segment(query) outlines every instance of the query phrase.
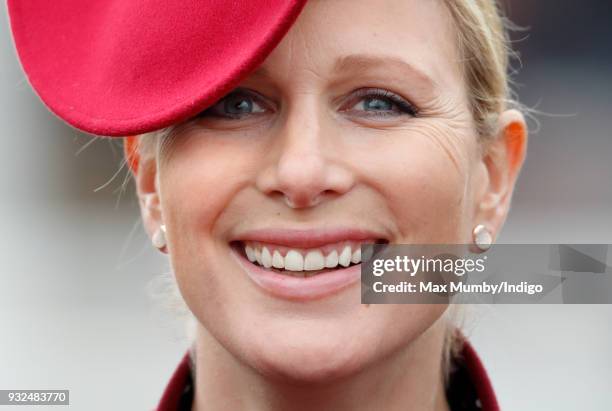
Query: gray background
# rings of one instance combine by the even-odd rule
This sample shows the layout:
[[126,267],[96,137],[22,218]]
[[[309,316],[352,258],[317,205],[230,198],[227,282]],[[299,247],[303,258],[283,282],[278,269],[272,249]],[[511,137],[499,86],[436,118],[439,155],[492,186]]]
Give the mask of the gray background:
[[[171,373],[186,347],[181,324],[146,295],[149,280],[168,270],[167,260],[151,247],[142,229],[131,182],[122,193],[126,170],[114,176],[122,159],[119,141],[93,140],[64,125],[41,106],[23,77],[10,40],[5,8],[0,26],[0,117],[1,121],[0,226],[0,389],[71,389],[72,410],[147,409],[155,405]],[[512,211],[499,241],[530,243],[612,243],[612,141],[609,122],[612,114],[612,58],[609,48],[612,38],[606,1],[510,1],[510,18],[531,30],[515,34],[523,65],[516,79],[521,102],[551,115],[539,115],[540,129],[530,135],[528,159],[516,190]],[[465,327],[488,369],[504,410],[609,410],[612,382],[612,306],[480,306],[467,315]]]

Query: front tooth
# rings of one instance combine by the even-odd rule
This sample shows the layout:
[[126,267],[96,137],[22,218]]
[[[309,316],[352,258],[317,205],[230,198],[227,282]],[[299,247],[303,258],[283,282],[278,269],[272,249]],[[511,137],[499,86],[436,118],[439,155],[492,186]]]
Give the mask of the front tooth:
[[351,262],[355,264],[360,263],[361,261],[361,249],[360,247],[352,253]]
[[255,256],[256,260],[259,265],[262,265],[261,253],[261,249],[257,248],[255,250]]
[[351,261],[352,254],[351,251],[351,247],[347,244],[342,251],[339,256],[339,264],[345,267],[349,266]]
[[266,268],[267,268],[271,267],[272,263],[272,257],[267,247],[263,247],[262,250],[261,255],[262,265]]
[[285,264],[284,259],[281,255],[278,250],[275,250],[272,257],[272,266],[275,268],[280,269],[284,268]]
[[304,267],[304,259],[302,255],[298,252],[294,250],[289,250],[285,257],[285,269],[292,271],[303,271]]
[[245,248],[245,250],[248,260],[252,262],[256,261],[255,252],[252,247],[251,248],[248,244]]
[[316,250],[308,252],[305,258],[304,263],[304,270],[319,270],[324,268],[325,264],[325,260],[321,251]]
[[338,264],[338,251],[334,250],[329,254],[328,254],[325,260],[325,267],[328,268],[333,268],[337,266]]

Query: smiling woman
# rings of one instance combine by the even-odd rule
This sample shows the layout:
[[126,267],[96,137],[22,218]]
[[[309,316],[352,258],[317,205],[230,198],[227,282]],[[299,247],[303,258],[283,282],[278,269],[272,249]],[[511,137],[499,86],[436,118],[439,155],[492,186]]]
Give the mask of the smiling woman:
[[[497,410],[493,389],[471,346],[457,333],[446,315],[447,305],[360,305],[361,243],[467,244],[481,238],[484,230],[492,241],[505,222],[512,192],[526,152],[526,125],[520,112],[509,107],[507,38],[494,0],[424,1],[421,0],[273,1],[274,7],[254,7],[252,2],[198,2],[146,4],[143,12],[123,3],[116,23],[122,29],[107,43],[129,37],[137,52],[111,49],[113,61],[124,61],[120,72],[111,64],[94,78],[75,72],[66,88],[81,85],[77,96],[49,85],[51,70],[36,70],[43,63],[21,30],[33,26],[38,11],[10,1],[13,31],[29,78],[48,105],[66,120],[85,131],[126,136],[126,155],[137,187],[145,229],[156,247],[168,255],[181,296],[196,320],[196,336],[190,353],[176,370],[158,409],[358,410]],[[176,21],[185,21],[177,36],[158,39],[152,33],[119,25],[117,21],[133,21],[137,27],[147,14],[157,18],[155,34],[174,29]],[[460,349],[450,357],[449,337],[454,338]],[[94,86],[101,77],[110,81],[113,87]]]

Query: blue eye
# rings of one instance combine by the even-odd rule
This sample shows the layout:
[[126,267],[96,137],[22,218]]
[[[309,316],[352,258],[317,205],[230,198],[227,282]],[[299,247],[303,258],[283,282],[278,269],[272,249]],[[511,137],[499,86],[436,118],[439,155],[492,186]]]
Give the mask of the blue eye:
[[232,96],[232,97],[224,99],[224,108],[226,113],[231,114],[241,114],[250,113],[253,108],[253,103],[251,99],[240,96],[237,98]]
[[362,100],[364,103],[364,109],[367,111],[390,111],[393,107],[393,103],[387,99],[376,97],[369,97]]
[[400,96],[389,91],[380,89],[364,88],[356,91],[352,97],[350,102],[357,102],[344,111],[362,112],[362,116],[377,117],[387,117],[407,115],[412,116],[417,116],[417,109],[410,103]]
[[266,110],[260,102],[260,98],[253,93],[247,90],[238,89],[238,90],[233,91],[221,99],[216,103],[200,114],[199,117],[207,117],[205,116],[219,117],[231,119],[240,119],[251,115],[265,112]]

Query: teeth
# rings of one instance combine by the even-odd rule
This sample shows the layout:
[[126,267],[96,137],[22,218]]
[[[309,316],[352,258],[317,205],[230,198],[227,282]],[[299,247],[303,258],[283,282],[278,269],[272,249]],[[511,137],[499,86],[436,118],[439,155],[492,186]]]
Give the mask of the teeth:
[[351,259],[351,263],[352,263],[356,264],[361,262],[361,250],[362,249],[358,248],[353,252]]
[[351,251],[351,247],[347,245],[342,251],[339,256],[339,264],[343,266],[344,267],[346,267],[350,265],[352,255]]
[[285,258],[285,269],[292,271],[304,271],[304,259],[300,253],[294,250],[289,250]]
[[334,250],[330,253],[329,253],[325,260],[325,267],[328,268],[333,268],[337,266],[338,264],[338,254],[336,250]]
[[282,270],[286,270],[288,275],[300,277],[308,277],[318,275],[312,271],[317,271],[327,268],[336,268],[347,267],[352,264],[359,264],[362,260],[361,249],[359,245],[354,245],[346,244],[340,249],[333,249],[325,256],[322,250],[318,249],[304,250],[288,249],[284,258],[281,252],[273,247],[254,244],[245,244],[245,253],[248,260],[266,268],[271,267]]
[[322,270],[325,266],[325,260],[322,253],[318,251],[312,251],[308,252],[304,261],[304,270],[310,271],[315,270]]
[[247,257],[250,260],[248,261],[254,262],[256,261],[255,252],[253,248],[248,245],[245,248],[245,250]]
[[284,268],[285,264],[284,259],[278,251],[279,250],[275,250],[273,254],[272,261],[272,266],[275,268],[280,269]]
[[262,250],[261,255],[262,265],[266,268],[270,268],[272,265],[272,257],[267,247],[263,247]]

